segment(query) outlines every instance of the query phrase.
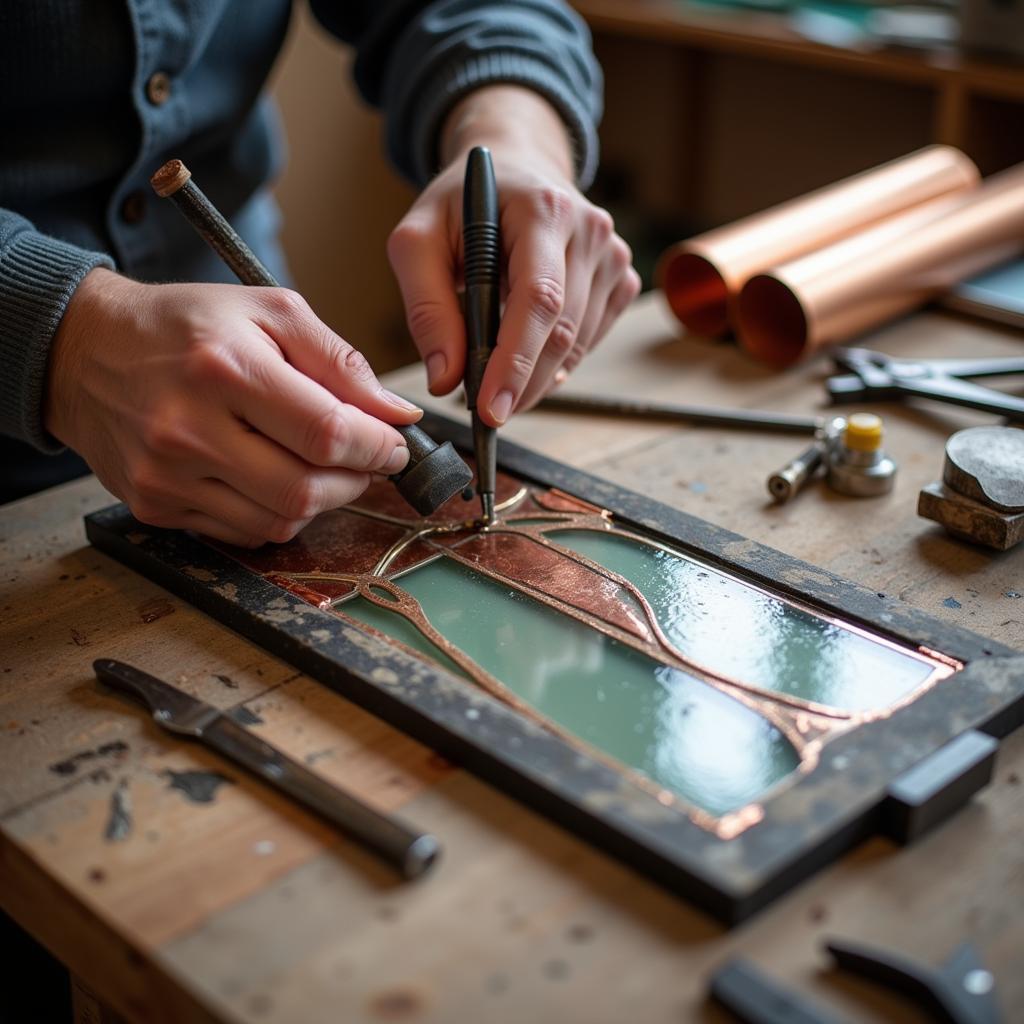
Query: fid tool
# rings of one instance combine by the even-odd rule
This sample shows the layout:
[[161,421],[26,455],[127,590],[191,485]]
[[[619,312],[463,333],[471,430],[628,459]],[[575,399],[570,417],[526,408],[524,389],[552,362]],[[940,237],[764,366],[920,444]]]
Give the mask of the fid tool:
[[156,722],[170,732],[197,740],[315,812],[396,869],[403,877],[411,879],[423,874],[439,856],[441,846],[433,835],[419,832],[370,808],[351,795],[332,785],[255,736],[226,714],[151,675],[124,663],[109,659],[99,659],[92,664],[98,678],[107,685],[140,701],[151,711]]
[[493,522],[497,456],[497,431],[482,421],[477,408],[478,394],[491,353],[496,345],[500,318],[500,250],[498,193],[490,152],[486,147],[474,147],[468,155],[464,184],[463,207],[464,270],[467,355],[464,382],[471,419],[477,470],[477,485],[485,525]]
[[[244,285],[279,287],[276,280],[191,178],[191,173],[181,161],[175,159],[164,164],[151,178],[152,187],[159,196],[169,198],[195,229]],[[406,501],[421,515],[428,515],[466,487],[472,479],[472,473],[449,441],[439,446],[417,425],[395,427],[405,439],[409,452],[409,462],[404,470],[390,478]]]
[[827,379],[826,386],[833,403],[889,400],[919,397],[993,413],[1024,422],[1024,399],[969,382],[975,378],[1010,375],[1024,375],[1024,357],[972,359],[899,360],[871,350],[848,348],[837,350],[834,357],[836,367],[847,372]]
[[1007,550],[1024,539],[1024,430],[1013,426],[971,427],[956,433],[947,441],[942,480],[927,484],[919,493],[918,514],[941,524],[951,533],[961,538],[1000,550]]

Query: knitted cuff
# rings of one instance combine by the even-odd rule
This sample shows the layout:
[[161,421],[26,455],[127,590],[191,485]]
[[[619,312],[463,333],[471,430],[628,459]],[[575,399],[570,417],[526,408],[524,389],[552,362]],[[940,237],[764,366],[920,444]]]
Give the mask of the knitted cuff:
[[[417,182],[424,185],[438,170],[438,143],[443,120],[458,100],[468,93],[485,85],[500,83],[518,84],[532,89],[546,98],[560,114],[570,133],[573,144],[577,185],[583,191],[591,185],[597,168],[599,147],[592,112],[562,77],[543,61],[515,51],[489,51],[451,65],[431,80],[416,103],[411,122],[412,171]],[[390,147],[394,155],[409,145],[409,137],[399,138],[402,126],[392,121]]]
[[106,254],[89,251],[29,229],[12,234],[0,251],[0,432],[24,440],[44,452],[55,453],[63,447],[43,428],[42,407],[50,345],[72,295],[84,276],[97,265],[113,269],[113,261]]

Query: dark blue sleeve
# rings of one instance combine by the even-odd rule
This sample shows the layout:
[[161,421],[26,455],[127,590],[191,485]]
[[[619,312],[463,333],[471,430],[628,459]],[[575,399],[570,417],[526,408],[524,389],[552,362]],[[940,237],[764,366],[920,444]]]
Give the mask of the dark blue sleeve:
[[591,182],[597,165],[598,148],[596,130],[602,107],[602,75],[592,53],[589,33],[581,18],[560,0],[359,0],[309,0],[316,15],[327,30],[356,47],[355,80],[363,97],[384,112],[389,154],[403,175],[422,185],[438,170],[437,142],[445,115],[463,95],[481,86],[498,82],[524,85],[546,97],[562,115],[574,141],[578,184],[585,189]]

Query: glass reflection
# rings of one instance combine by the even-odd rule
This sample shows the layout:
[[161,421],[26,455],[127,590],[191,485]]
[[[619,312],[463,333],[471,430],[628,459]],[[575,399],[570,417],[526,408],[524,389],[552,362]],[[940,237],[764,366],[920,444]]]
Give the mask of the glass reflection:
[[933,666],[904,650],[891,647],[773,597],[683,555],[643,545],[620,535],[583,530],[555,530],[545,533],[549,539],[596,562],[629,580],[645,595],[668,639],[683,655],[713,670],[752,685],[853,712],[884,708],[911,693],[931,676]]

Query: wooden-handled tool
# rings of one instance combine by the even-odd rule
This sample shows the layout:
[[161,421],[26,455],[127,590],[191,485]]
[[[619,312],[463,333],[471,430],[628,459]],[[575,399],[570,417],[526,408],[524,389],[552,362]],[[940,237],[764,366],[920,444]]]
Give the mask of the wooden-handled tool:
[[[164,164],[151,178],[152,187],[159,196],[170,199],[200,235],[245,285],[278,287],[278,282],[190,177],[191,173],[182,161],[175,159]],[[395,427],[405,439],[409,452],[409,461],[405,469],[391,478],[406,501],[421,515],[429,515],[468,485],[473,474],[449,441],[439,446],[417,425]]]
[[414,878],[424,873],[437,858],[442,848],[434,836],[416,831],[405,824],[372,809],[350,794],[331,784],[256,736],[218,709],[139,669],[113,659],[99,659],[92,664],[98,678],[107,685],[136,699],[150,710],[155,721],[166,730],[198,741],[252,773],[271,786],[312,810],[340,829],[351,838],[387,862],[406,878]]

